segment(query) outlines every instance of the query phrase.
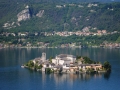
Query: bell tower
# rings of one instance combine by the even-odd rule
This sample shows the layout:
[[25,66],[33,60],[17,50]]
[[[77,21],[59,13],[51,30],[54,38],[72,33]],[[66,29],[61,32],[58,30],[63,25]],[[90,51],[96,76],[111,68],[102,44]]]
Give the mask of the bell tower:
[[42,55],[42,61],[45,62],[46,58],[46,53],[43,52]]

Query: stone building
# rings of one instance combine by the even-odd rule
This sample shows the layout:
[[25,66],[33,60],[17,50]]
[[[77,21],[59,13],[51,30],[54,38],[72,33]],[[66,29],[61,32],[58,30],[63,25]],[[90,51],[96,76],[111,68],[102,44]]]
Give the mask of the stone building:
[[75,62],[76,61],[76,57],[72,55],[62,54],[58,55],[54,58],[56,59],[52,59],[52,63],[56,64],[57,65],[63,65],[67,64],[68,65]]

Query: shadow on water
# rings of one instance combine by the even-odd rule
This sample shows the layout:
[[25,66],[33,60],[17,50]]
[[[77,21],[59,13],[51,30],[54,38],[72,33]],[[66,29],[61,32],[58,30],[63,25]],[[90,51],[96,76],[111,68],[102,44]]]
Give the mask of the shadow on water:
[[109,80],[111,72],[107,72],[104,74],[104,78],[107,80]]
[[[53,80],[58,83],[62,83],[62,82],[66,81],[70,82],[68,81],[72,82],[77,80],[82,81],[88,81],[94,78],[96,79],[105,78],[107,81],[110,77],[110,72],[104,73],[93,73],[95,74],[91,73],[92,74],[88,73],[81,73],[77,74],[73,73],[64,74],[60,73],[61,74],[53,73],[48,73],[42,72],[40,71],[39,73],[41,78],[41,74],[43,78],[43,75],[45,79],[46,78],[50,76],[50,78],[51,76]],[[29,71],[28,69],[29,73],[35,73],[33,74],[37,73],[36,74],[39,72],[35,71],[29,69]]]
[[[61,80],[61,82],[65,80],[69,80],[67,79],[74,81],[74,80],[78,80],[79,79],[81,81],[88,81],[93,78],[97,78],[95,79],[99,78],[103,78],[102,77],[107,80],[109,80],[111,72],[101,73],[77,73],[79,74],[71,73],[66,74],[58,73],[60,74],[51,73],[53,74],[49,73],[45,73],[44,71],[44,73],[40,71],[39,72],[40,74],[44,75],[45,77],[49,76],[49,75],[53,77],[55,81],[60,82]],[[31,73],[38,73],[38,72],[38,71],[33,71],[35,70],[28,69],[28,72]]]

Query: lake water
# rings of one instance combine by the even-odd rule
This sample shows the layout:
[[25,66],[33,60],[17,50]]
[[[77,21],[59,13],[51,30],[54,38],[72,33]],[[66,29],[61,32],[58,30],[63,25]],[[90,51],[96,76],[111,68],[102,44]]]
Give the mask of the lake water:
[[[63,49],[49,49],[31,48],[33,49],[27,48],[23,48],[19,49],[13,48],[9,48],[5,49],[0,49],[0,90],[120,90],[120,49],[112,49],[94,48],[90,48],[72,49],[65,48]],[[61,54],[72,54],[76,56],[76,55],[87,56],[91,58],[93,60],[102,62],[102,63],[107,60],[108,61],[109,61],[112,66],[112,72],[109,74],[96,74],[92,75],[80,74],[43,74],[45,73],[31,71],[27,69],[21,68],[20,66],[28,61],[37,57],[41,57],[42,52],[45,52],[47,55],[47,59],[51,56],[55,57],[56,55]]]

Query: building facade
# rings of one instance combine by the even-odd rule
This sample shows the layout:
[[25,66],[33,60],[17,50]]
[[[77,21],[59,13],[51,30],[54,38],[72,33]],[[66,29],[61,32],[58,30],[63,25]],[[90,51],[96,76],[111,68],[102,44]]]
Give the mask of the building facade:
[[54,58],[56,59],[52,59],[52,63],[56,64],[57,65],[66,65],[64,64],[68,65],[75,62],[76,61],[76,57],[72,55],[62,54],[58,55]]

